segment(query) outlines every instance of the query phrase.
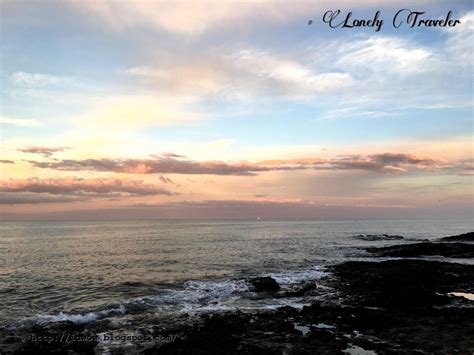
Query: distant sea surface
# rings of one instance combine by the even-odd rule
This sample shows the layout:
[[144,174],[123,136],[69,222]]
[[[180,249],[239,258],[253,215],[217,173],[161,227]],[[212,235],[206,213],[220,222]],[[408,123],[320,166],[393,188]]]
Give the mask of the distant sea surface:
[[[300,221],[127,221],[73,222],[0,222],[0,326],[19,326],[67,320],[83,323],[109,317],[125,318],[130,314],[149,312],[166,314],[184,312],[202,312],[220,309],[245,309],[278,307],[284,302],[298,302],[298,300],[278,300],[268,301],[251,300],[238,296],[248,290],[247,277],[271,275],[285,288],[309,279],[317,279],[325,275],[325,266],[350,259],[359,260],[370,256],[361,247],[374,245],[381,246],[460,234],[474,230],[473,220],[389,220]],[[382,234],[403,236],[402,241],[385,238]],[[377,236],[364,239],[357,235],[369,235]],[[470,262],[458,259],[454,262]]]

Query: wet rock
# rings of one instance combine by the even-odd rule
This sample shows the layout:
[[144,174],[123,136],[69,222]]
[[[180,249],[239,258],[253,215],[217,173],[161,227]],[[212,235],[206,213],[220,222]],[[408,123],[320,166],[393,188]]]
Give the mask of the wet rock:
[[306,282],[299,286],[294,289],[294,290],[285,292],[280,296],[284,297],[302,297],[309,293],[317,288],[317,286],[316,282]]
[[0,350],[2,354],[62,354],[94,354],[94,349],[97,344],[95,334],[85,332],[79,328],[66,325],[53,325],[55,326],[42,328],[37,327],[27,330],[25,329],[13,331],[0,329]]
[[455,258],[469,258],[474,257],[474,244],[460,243],[452,242],[454,243],[441,243],[424,242],[420,243],[416,243],[377,248],[375,247],[366,248],[367,251],[381,257],[409,257],[432,256],[439,256]]
[[[240,342],[240,337],[246,330],[251,316],[238,312],[225,313],[206,316],[202,318],[201,322],[197,322],[189,329],[174,341],[163,345],[159,346],[159,353],[169,354],[176,354],[180,353],[184,354],[201,353],[226,353],[235,354]],[[146,354],[156,354],[157,350],[152,348],[145,351]]]
[[474,232],[470,232],[468,233],[462,234],[454,236],[446,237],[439,239],[439,241],[446,242],[474,242]]
[[470,285],[474,284],[474,266],[421,260],[390,260],[382,262],[348,262],[332,267],[339,281],[338,287],[342,289],[351,304],[377,307],[394,308],[423,308],[450,303],[450,298],[446,294],[454,289],[469,289]]
[[271,277],[257,277],[255,278],[249,279],[248,281],[253,287],[253,291],[258,292],[272,292],[277,291],[280,289],[280,285],[278,284],[276,280]]
[[[66,321],[20,330],[0,329],[0,353],[6,354],[94,354],[102,351],[96,340],[82,341],[105,331],[126,333],[151,334],[155,341],[114,348],[110,353],[119,354],[339,354],[346,349],[363,349],[381,354],[474,354],[474,339],[471,334],[474,308],[458,297],[448,296],[449,292],[471,292],[474,284],[474,266],[444,262],[421,260],[391,260],[380,262],[352,261],[330,267],[331,275],[318,281],[319,289],[314,281],[303,283],[288,291],[283,291],[272,277],[259,277],[247,280],[256,292],[251,294],[271,301],[276,297],[304,297],[309,303],[311,298],[305,296],[318,294],[318,289],[329,290],[334,298],[315,301],[301,309],[286,306],[273,310],[261,310],[250,313],[235,311],[225,311],[200,314],[178,315],[136,314],[126,323],[112,322],[106,319],[82,325]],[[453,243],[420,243],[405,245],[410,248],[418,244],[441,245],[442,250],[453,250],[469,244],[453,241]],[[60,338],[69,333],[72,337],[67,341],[37,342],[41,336]],[[393,251],[402,246],[385,248],[373,248],[377,256],[381,249]],[[416,251],[437,250],[424,245]],[[155,340],[163,338],[173,340],[169,341]]]
[[[252,315],[230,312],[216,317],[207,317],[195,327],[186,329],[182,340],[157,348],[151,349],[149,353],[180,354],[192,353],[257,354],[337,354],[348,348],[361,348],[383,354],[448,353],[471,353],[474,349],[474,340],[470,335],[474,308],[456,308],[452,302],[453,297],[444,296],[451,290],[464,290],[473,284],[474,266],[417,260],[396,260],[381,262],[348,262],[332,267],[333,277],[321,281],[325,286],[334,287],[343,299],[343,304],[335,304],[315,302],[299,311],[291,307],[283,307],[275,311],[261,311]],[[450,308],[436,308],[432,306],[447,304]],[[299,290],[303,290],[310,285],[301,284]],[[266,297],[278,297],[279,293],[272,293]],[[304,327],[305,335],[297,328]],[[321,324],[331,328],[322,328]]]

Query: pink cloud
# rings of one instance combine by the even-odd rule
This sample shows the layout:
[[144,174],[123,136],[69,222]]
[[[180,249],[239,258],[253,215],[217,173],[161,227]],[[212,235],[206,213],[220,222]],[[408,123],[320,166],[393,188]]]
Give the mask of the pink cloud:
[[37,178],[19,179],[13,179],[0,181],[0,192],[9,194],[16,193],[28,194],[31,198],[31,194],[44,194],[49,196],[53,195],[68,196],[90,197],[92,198],[138,196],[171,195],[175,194],[157,185],[144,183],[141,181],[106,178],[86,179],[74,177],[69,177],[65,178],[57,178],[41,179]]
[[49,157],[53,155],[54,153],[58,152],[62,152],[69,149],[73,149],[70,147],[49,147],[33,146],[35,147],[30,147],[17,149],[17,150],[25,153],[38,154],[39,154],[45,157]]
[[33,166],[39,168],[44,168],[67,171],[104,171],[121,173],[142,174],[163,174],[167,173],[180,174],[187,174],[191,175],[196,174],[225,175],[254,175],[256,172],[274,170],[269,168],[248,163],[228,163],[217,161],[209,161],[201,162],[186,160],[180,160],[169,158],[143,159],[105,159],[67,160],[62,160],[55,162],[45,162],[29,161]]
[[22,205],[26,204],[63,203],[69,203],[73,202],[84,201],[84,198],[73,197],[69,196],[57,196],[46,194],[19,193],[0,193],[0,205]]
[[433,169],[443,167],[445,163],[441,160],[400,153],[389,153],[375,154],[364,156],[356,155],[342,156],[330,159],[310,158],[283,160],[268,160],[255,163],[245,162],[199,161],[176,159],[173,154],[167,153],[167,156],[158,156],[153,159],[109,159],[61,160],[53,162],[28,161],[35,167],[66,171],[95,171],[140,174],[185,174],[232,175],[251,176],[261,172],[272,171],[317,169],[326,170],[363,170],[384,173],[398,173],[406,171],[408,167],[423,169],[429,168]]

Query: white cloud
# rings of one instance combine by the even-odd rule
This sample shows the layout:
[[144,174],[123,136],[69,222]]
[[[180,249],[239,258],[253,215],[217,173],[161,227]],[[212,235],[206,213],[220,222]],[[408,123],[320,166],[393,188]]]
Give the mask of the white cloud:
[[353,82],[351,74],[340,72],[317,72],[299,61],[268,51],[251,48],[240,50],[231,50],[209,54],[196,54],[192,63],[178,61],[171,63],[162,62],[159,67],[149,66],[132,67],[124,71],[125,74],[137,78],[143,83],[153,88],[159,88],[176,94],[191,95],[202,98],[212,95],[217,96],[221,99],[239,100],[252,98],[273,96],[294,99],[303,99],[311,97],[319,93],[325,93],[350,86]]
[[[282,58],[277,55],[267,52],[250,49],[247,49],[233,54],[231,59],[235,67],[239,70],[245,73],[251,73],[260,79],[261,88],[270,92],[274,91],[278,92],[284,96],[289,96],[310,95],[318,93],[325,93],[331,90],[335,90],[352,85],[352,78],[349,73],[331,72],[327,72],[317,73],[308,67],[294,60]],[[254,81],[253,77],[248,81]]]
[[[338,92],[338,104],[336,109],[328,100],[322,106],[324,113],[319,117],[324,119],[347,118],[378,118],[396,116],[401,116],[413,109],[451,109],[472,107],[472,51],[473,17],[470,13],[461,18],[463,29],[446,32],[446,38],[440,37],[430,44],[417,42],[413,37],[400,37],[377,35],[352,38],[355,40],[333,40],[311,49],[316,53],[313,59],[313,65],[326,70],[340,71],[352,75],[353,85]],[[321,48],[326,48],[326,54],[320,56]],[[437,28],[430,31],[439,31]]]
[[396,117],[400,112],[381,108],[377,110],[363,110],[363,108],[355,106],[346,107],[337,109],[329,109],[324,112],[317,120],[326,120],[346,118],[369,119],[381,118],[392,117]]
[[[193,95],[201,99],[210,97],[222,100],[250,100],[254,102],[259,99],[275,97],[294,100],[319,98],[318,103],[322,106],[331,104],[333,98],[338,100],[338,109],[346,110],[347,114],[368,118],[394,116],[398,115],[397,109],[402,110],[419,107],[437,107],[448,102],[456,109],[456,102],[466,102],[469,98],[459,94],[459,87],[467,84],[466,80],[451,82],[447,78],[453,75],[452,65],[465,69],[473,52],[466,37],[473,32],[469,20],[472,16],[468,14],[462,18],[466,27],[451,33],[434,46],[419,42],[410,37],[385,36],[380,34],[372,35],[355,35],[321,42],[311,48],[298,48],[287,53],[252,47],[247,47],[237,50],[226,47],[204,53],[194,53],[192,62],[181,59],[159,61],[160,54],[156,60],[160,65],[139,66],[128,69],[125,73],[140,79],[143,84],[180,95]],[[327,112],[327,118],[334,116],[335,112]]]
[[357,71],[361,74],[368,72],[384,73],[393,72],[411,74],[414,72],[428,71],[434,63],[434,54],[427,48],[422,47],[418,44],[413,43],[406,39],[394,37],[378,36],[371,36],[371,37],[342,45],[339,50],[340,59],[336,61],[336,65],[352,71]]
[[461,24],[455,27],[446,29],[445,31],[450,38],[447,42],[447,46],[446,51],[451,55],[451,64],[458,66],[467,66],[470,70],[472,75],[473,64],[474,60],[473,55],[473,43],[472,39],[474,34],[474,10],[465,14],[464,16],[460,18]]
[[0,124],[11,125],[22,127],[36,127],[40,126],[40,122],[34,119],[22,119],[0,116]]
[[[246,1],[220,0],[172,2],[160,0],[115,1],[99,0],[81,2],[69,0],[69,4],[88,16],[92,16],[99,19],[100,23],[114,30],[118,31],[141,27],[148,27],[165,30],[170,32],[195,36],[210,30],[225,28],[234,28],[254,26],[269,23],[283,23],[300,19],[303,25],[310,17],[318,16],[323,11],[333,8],[349,8],[354,7],[365,8],[377,6],[373,0],[341,0],[337,1],[323,0],[307,0],[295,2],[288,2],[261,0]],[[385,0],[384,5],[389,6],[393,4],[397,6],[412,5],[414,1],[402,0]]]
[[19,71],[11,74],[9,78],[13,83],[19,86],[32,87],[40,87],[53,86],[57,85],[66,84],[71,81],[71,78],[56,76],[48,74],[38,73],[31,73]]

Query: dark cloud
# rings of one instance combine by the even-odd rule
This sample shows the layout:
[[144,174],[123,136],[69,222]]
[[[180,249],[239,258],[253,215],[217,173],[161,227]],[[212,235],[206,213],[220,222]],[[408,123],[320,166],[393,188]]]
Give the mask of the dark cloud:
[[421,158],[410,154],[394,153],[384,153],[365,156],[356,155],[342,156],[337,159],[329,159],[330,167],[337,169],[360,170],[364,170],[387,173],[392,173],[403,172],[407,166],[414,166],[421,169],[440,167],[441,161],[429,158]]
[[0,163],[5,164],[14,164],[14,161],[10,160],[0,160]]
[[174,193],[164,189],[157,185],[143,183],[142,181],[114,179],[103,179],[99,178],[95,179],[85,179],[73,177],[71,178],[59,178],[41,179],[37,178],[21,179],[13,179],[0,181],[0,192],[11,193],[28,193],[71,196],[78,196],[100,198],[109,198],[125,196],[143,196],[166,195],[173,195]]
[[68,203],[72,202],[83,201],[83,199],[81,198],[66,196],[54,196],[47,194],[21,193],[0,193],[0,205],[30,204],[56,203]]
[[254,163],[246,162],[239,162],[233,163],[218,161],[194,161],[161,156],[153,159],[108,159],[62,160],[51,162],[28,161],[35,167],[66,171],[95,171],[140,174],[185,174],[230,175],[251,176],[261,172],[271,171],[317,169],[330,170],[364,170],[385,173],[397,173],[405,171],[408,166],[424,169],[441,167],[443,162],[430,158],[422,158],[409,154],[382,153],[365,156],[355,155],[342,156],[331,159],[309,158],[285,160],[273,160]]
[[161,154],[161,157],[168,158],[182,159],[186,159],[187,157],[183,155],[173,153],[169,152]]
[[430,158],[422,158],[409,154],[404,154],[384,153],[382,154],[369,155],[369,158],[383,165],[395,165],[406,164],[428,166],[434,166],[440,162]]
[[187,174],[191,175],[196,174],[223,175],[255,175],[256,172],[275,170],[271,168],[248,163],[243,163],[231,164],[223,162],[215,161],[200,162],[187,160],[178,160],[170,158],[158,158],[154,159],[122,159],[118,160],[108,159],[65,160],[50,162],[45,162],[29,161],[35,167],[66,171],[82,171],[80,170],[140,174]]
[[160,174],[159,179],[162,183],[169,184],[174,184],[174,182],[169,178],[165,176],[161,175]]
[[69,149],[73,149],[70,147],[47,147],[36,146],[32,147],[20,148],[16,150],[26,153],[37,154],[41,155],[45,157],[49,157],[53,155],[53,154],[57,152],[61,152]]

